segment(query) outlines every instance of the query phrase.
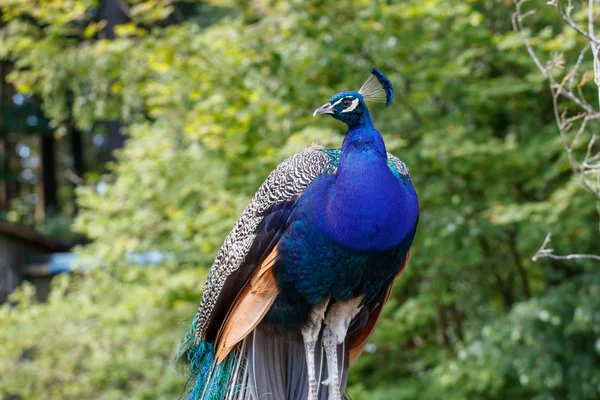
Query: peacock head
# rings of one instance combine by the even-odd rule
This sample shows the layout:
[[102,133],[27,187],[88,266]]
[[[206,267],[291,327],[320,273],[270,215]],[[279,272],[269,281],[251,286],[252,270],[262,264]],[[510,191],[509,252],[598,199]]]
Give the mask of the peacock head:
[[384,102],[388,108],[391,104],[393,99],[393,88],[391,82],[381,72],[372,67],[371,74],[367,80],[362,86],[358,92],[352,91],[342,92],[335,95],[327,103],[315,110],[313,116],[321,114],[328,114],[337,119],[345,123],[350,127],[364,124],[370,121],[369,111],[365,103],[367,101]]

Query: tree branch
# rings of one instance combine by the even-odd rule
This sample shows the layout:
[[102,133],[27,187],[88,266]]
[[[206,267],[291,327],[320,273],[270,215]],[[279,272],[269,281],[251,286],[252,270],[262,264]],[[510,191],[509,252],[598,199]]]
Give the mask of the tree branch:
[[553,77],[548,69],[544,67],[534,50],[525,32],[523,22],[526,17],[534,13],[535,9],[522,14],[521,6],[528,0],[515,0],[516,10],[513,16],[513,28],[520,34],[523,39],[528,52],[538,69],[550,82],[552,87],[557,88],[560,94],[571,100],[590,113],[597,114],[593,107],[579,99],[575,94],[558,84]]
[[553,254],[554,251],[555,250],[547,247],[551,240],[551,233],[548,233],[542,245],[535,255],[532,258],[533,261],[537,261],[540,258],[546,257],[559,260],[585,259],[591,259],[595,260],[600,261],[600,255],[588,254],[570,254],[565,256],[561,256]]
[[[583,30],[574,22],[570,16],[570,6],[569,9],[568,14],[565,13],[561,5],[561,0],[554,0],[548,3],[548,4],[556,7],[560,16],[569,26],[587,39],[591,42],[595,43],[596,45],[600,45],[600,41]],[[594,4],[591,0],[589,3]]]
[[[522,37],[527,51],[537,68],[548,80],[552,97],[553,113],[572,172],[587,190],[600,200],[600,152],[594,150],[597,138],[597,134],[592,134],[586,147],[585,156],[576,157],[576,151],[579,143],[591,120],[600,120],[600,114],[584,97],[582,88],[587,82],[585,73],[577,85],[574,80],[589,48],[592,54],[594,81],[597,93],[597,103],[600,108],[600,41],[595,35],[595,3],[600,4],[600,0],[588,0],[587,15],[587,32],[576,23],[571,17],[572,5],[570,0],[565,10],[560,0],[550,0],[548,4],[555,7],[563,21],[572,29],[585,38],[588,42],[580,52],[575,64],[559,82],[557,78],[565,64],[563,54],[553,55],[550,61],[544,65],[536,53],[524,28],[524,19],[536,11],[523,12],[522,7],[528,0],[513,0],[515,5],[515,11],[513,15],[513,27]],[[550,234],[548,234],[541,247],[533,257],[534,261],[542,257],[547,257],[560,260],[581,259],[589,259],[600,260],[600,256],[591,254],[574,254],[563,256],[553,254],[553,250],[547,248],[550,241]],[[585,111],[569,117],[567,108],[560,110],[560,101],[561,97],[567,98]],[[570,131],[576,124],[580,124],[571,141]],[[598,202],[598,214],[600,217],[600,202]],[[576,90],[578,94],[572,91]]]

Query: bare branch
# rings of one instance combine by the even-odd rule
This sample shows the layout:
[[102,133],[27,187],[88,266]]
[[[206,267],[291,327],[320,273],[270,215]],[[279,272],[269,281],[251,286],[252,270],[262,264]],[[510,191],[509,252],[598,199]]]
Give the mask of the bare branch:
[[521,7],[527,0],[518,0],[520,1],[515,1],[516,9],[515,13],[513,15],[513,26],[514,30],[520,33],[523,39],[528,52],[530,56],[542,74],[548,78],[548,73],[546,69],[541,62],[535,53],[530,43],[528,37],[524,34],[523,19],[532,12],[528,12],[524,16],[521,11]]
[[547,247],[551,240],[551,233],[548,233],[541,247],[532,258],[533,261],[536,261],[540,258],[546,257],[548,258],[564,260],[579,259],[591,259],[600,261],[600,255],[586,254],[571,254],[564,256],[557,255],[553,254],[554,249],[548,248]]
[[[564,11],[561,5],[561,0],[555,0],[549,4],[557,8],[558,12],[561,17],[569,26],[587,39],[591,42],[597,44],[595,45],[600,45],[600,41],[583,30],[574,22],[570,16],[570,10],[567,15]],[[590,2],[592,5],[593,3],[591,0]]]
[[[527,51],[538,69],[548,81],[552,98],[553,114],[572,172],[587,190],[600,200],[600,151],[594,150],[600,137],[598,134],[589,132],[590,121],[600,120],[600,113],[585,98],[583,88],[590,81],[589,77],[593,74],[597,92],[597,103],[600,108],[600,40],[595,36],[596,2],[600,7],[600,0],[588,0],[587,15],[587,32],[570,17],[574,6],[570,0],[565,8],[563,0],[549,0],[548,4],[556,8],[563,21],[572,29],[586,39],[588,43],[581,49],[576,61],[565,75],[564,71],[566,63],[563,53],[554,53],[547,62],[543,63],[533,47],[523,22],[526,17],[533,14],[534,10],[523,12],[522,7],[528,0],[514,0],[515,12],[513,16],[513,27],[522,37]],[[533,257],[534,261],[543,257],[565,260],[576,259],[591,259],[600,261],[600,255],[584,254],[556,255],[553,249],[548,248],[550,241],[550,234],[548,234],[541,247]],[[575,82],[588,50],[592,53],[593,70],[584,71],[579,82]],[[561,108],[562,99],[568,99],[584,111],[572,114],[567,107]],[[588,140],[585,150],[585,156],[582,156],[580,143],[584,137]],[[597,202],[597,212],[600,217],[600,201]]]
[[555,81],[551,73],[545,68],[535,52],[525,32],[523,22],[524,18],[532,13],[531,11],[524,14],[522,12],[521,7],[527,0],[515,0],[516,11],[513,15],[513,28],[520,34],[524,41],[527,51],[541,73],[550,81],[552,86],[557,88],[561,95],[571,100],[590,113],[595,113],[593,107],[579,99],[575,94],[570,91],[565,89]]
[[600,62],[598,58],[598,44],[595,40],[594,29],[594,3],[592,0],[588,0],[588,30],[589,38],[593,56],[594,80],[597,86],[598,94],[598,100],[600,105]]
[[575,77],[577,74],[577,72],[581,65],[583,61],[585,54],[588,50],[590,47],[589,43],[581,50],[576,63],[567,76],[569,77],[569,89],[572,90],[573,85],[573,81]]

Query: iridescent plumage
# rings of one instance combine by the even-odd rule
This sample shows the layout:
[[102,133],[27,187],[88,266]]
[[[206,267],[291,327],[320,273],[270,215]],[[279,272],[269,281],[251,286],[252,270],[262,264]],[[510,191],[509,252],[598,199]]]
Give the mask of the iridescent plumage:
[[372,76],[359,92],[341,92],[315,111],[315,115],[328,114],[346,124],[348,129],[341,149],[328,150],[315,146],[306,149],[280,164],[267,179],[236,223],[216,258],[203,292],[202,302],[190,331],[180,348],[177,360],[190,363],[189,399],[193,400],[250,399],[266,398],[299,400],[340,399],[345,387],[349,365],[362,351],[372,332],[395,279],[405,264],[414,235],[418,218],[418,202],[406,166],[395,157],[387,153],[382,137],[373,125],[364,100],[381,100],[382,92],[388,107],[392,100],[392,84],[378,70],[372,70]]

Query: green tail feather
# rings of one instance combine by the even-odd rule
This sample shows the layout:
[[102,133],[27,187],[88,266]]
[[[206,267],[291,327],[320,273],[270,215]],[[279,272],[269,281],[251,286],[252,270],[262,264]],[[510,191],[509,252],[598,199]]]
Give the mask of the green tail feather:
[[195,340],[195,322],[194,322],[182,341],[175,355],[174,360],[177,365],[183,368],[187,365],[189,369],[190,376],[186,385],[186,389],[182,397],[188,400],[221,400],[224,396],[233,371],[233,366],[235,358],[231,353],[221,364],[216,364],[214,345],[203,340],[200,344],[194,344]]

